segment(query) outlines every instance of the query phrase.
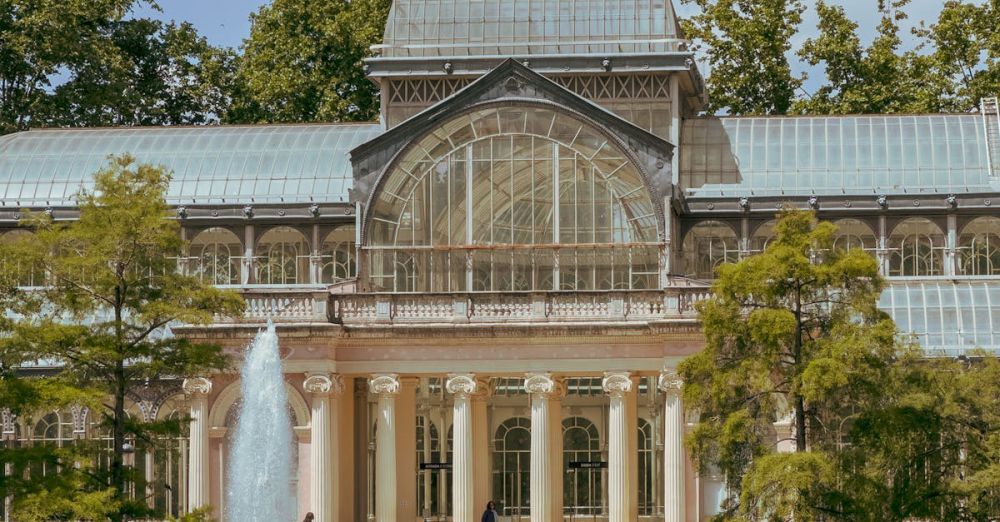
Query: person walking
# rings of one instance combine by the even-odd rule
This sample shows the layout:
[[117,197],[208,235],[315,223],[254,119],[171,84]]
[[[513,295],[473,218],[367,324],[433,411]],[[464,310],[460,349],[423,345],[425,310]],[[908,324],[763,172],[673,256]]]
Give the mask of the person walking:
[[496,505],[492,500],[487,503],[486,509],[483,515],[482,514],[481,522],[500,522],[499,516],[496,510]]
[[314,520],[314,514],[311,512],[307,512],[303,521],[304,522],[313,522]]

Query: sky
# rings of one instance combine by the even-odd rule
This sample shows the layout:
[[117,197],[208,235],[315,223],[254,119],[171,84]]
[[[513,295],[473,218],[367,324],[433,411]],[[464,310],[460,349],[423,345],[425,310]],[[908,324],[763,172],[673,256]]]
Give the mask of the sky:
[[[158,0],[163,12],[155,12],[147,8],[141,8],[137,15],[154,17],[166,20],[190,21],[214,45],[236,47],[249,35],[250,29],[249,15],[268,2],[259,0]],[[877,0],[828,0],[846,7],[848,15],[859,23],[862,39],[870,42],[878,22]],[[910,28],[922,20],[932,24],[940,11],[943,0],[913,0],[908,8]],[[815,35],[817,17],[813,8],[814,0],[806,0],[808,9],[793,48],[797,47],[804,40]],[[796,64],[796,73],[807,72],[811,79],[804,85],[807,90],[815,87],[823,80],[821,71],[809,69],[802,64]],[[673,0],[681,17],[692,12],[691,6],[682,5],[679,0]],[[916,44],[907,27],[903,35],[906,45],[911,47]]]

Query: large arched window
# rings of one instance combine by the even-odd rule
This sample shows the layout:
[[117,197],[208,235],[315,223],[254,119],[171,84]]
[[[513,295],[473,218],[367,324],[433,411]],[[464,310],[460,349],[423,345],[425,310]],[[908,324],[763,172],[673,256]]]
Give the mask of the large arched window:
[[492,472],[493,476],[493,497],[502,516],[527,515],[530,495],[530,419],[518,417],[505,420],[496,430],[493,443],[494,447]]
[[215,227],[203,231],[196,235],[190,245],[189,273],[206,283],[218,285],[232,285],[241,283],[241,262],[243,258],[243,246],[239,238],[232,231],[219,227]]
[[321,252],[321,279],[323,283],[332,284],[352,279],[356,276],[357,271],[355,226],[342,226],[328,234],[322,243]]
[[939,227],[932,222],[924,218],[910,218],[896,226],[889,238],[890,261],[889,266],[889,276],[933,276],[942,275],[944,241],[944,237]]
[[309,249],[305,236],[293,228],[281,226],[269,230],[259,239],[255,253],[255,275],[257,284],[273,285],[304,284],[309,283]]
[[1000,275],[1000,218],[990,216],[975,219],[964,227],[959,239],[960,260],[959,265],[960,273],[964,275]]
[[563,505],[575,517],[599,515],[601,510],[602,470],[585,464],[570,465],[574,463],[593,463],[601,461],[601,451],[599,433],[593,422],[582,417],[571,417],[563,420],[563,459],[566,470],[563,489],[564,499]]
[[656,514],[656,488],[657,484],[654,476],[655,472],[654,461],[655,457],[655,446],[653,424],[646,420],[639,417],[638,424],[638,506],[640,515],[650,516]]
[[547,108],[501,107],[480,110],[455,118],[409,147],[380,183],[367,215],[366,250],[369,282],[377,291],[506,291],[652,288],[658,284],[659,250],[656,211],[640,171],[614,141],[579,119]]
[[441,442],[437,426],[425,415],[416,415],[416,453],[418,466],[417,485],[417,501],[418,509],[424,518],[443,515],[448,513],[445,507],[441,505],[441,490],[443,482],[442,478],[447,471],[442,469],[437,469],[433,464],[441,462]]
[[776,236],[776,230],[777,220],[771,220],[761,224],[756,228],[751,236],[750,243],[750,252],[754,254],[763,252]]
[[685,273],[689,277],[700,279],[714,279],[717,268],[725,263],[737,262],[739,258],[739,240],[734,230],[726,224],[716,221],[707,221],[695,225],[687,234],[682,245]]

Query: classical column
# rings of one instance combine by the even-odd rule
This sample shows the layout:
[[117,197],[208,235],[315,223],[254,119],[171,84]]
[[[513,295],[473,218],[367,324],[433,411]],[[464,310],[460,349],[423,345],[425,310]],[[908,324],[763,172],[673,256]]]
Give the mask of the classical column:
[[400,380],[396,374],[381,374],[372,377],[369,384],[371,393],[378,398],[377,405],[375,487],[376,491],[375,508],[375,522],[396,522],[396,487],[395,408],[395,397],[400,391]]
[[471,398],[472,421],[473,483],[473,504],[478,510],[484,507],[491,498],[491,490],[490,433],[487,406],[490,393],[489,379],[479,379],[477,383],[475,392]]
[[335,519],[336,505],[335,499],[336,489],[332,463],[333,451],[332,427],[336,425],[330,395],[343,393],[343,385],[339,376],[323,373],[309,374],[303,383],[304,390],[312,396],[310,450],[311,470],[310,485],[310,511],[314,513],[316,522],[331,522]]
[[609,511],[609,522],[625,522],[629,520],[631,505],[629,462],[631,448],[629,443],[627,403],[626,395],[632,391],[632,381],[628,372],[607,372],[604,377],[602,383],[604,391],[610,395],[609,431],[608,435],[609,453],[608,489]]
[[469,374],[449,375],[446,385],[447,392],[454,394],[453,421],[453,478],[452,482],[453,498],[453,507],[452,518],[453,522],[475,522],[475,507],[473,503],[473,473],[472,420],[471,396],[476,390],[477,384],[473,375]]
[[552,502],[551,477],[552,477],[550,446],[549,397],[556,389],[556,383],[549,373],[535,373],[527,375],[524,386],[531,399],[530,482],[530,522],[549,522]]
[[190,403],[190,425],[189,434],[190,440],[188,474],[188,513],[210,504],[209,456],[208,396],[212,387],[212,383],[209,379],[200,377],[184,379],[182,387]]
[[664,522],[685,522],[685,470],[686,464],[683,440],[685,431],[684,409],[680,393],[682,381],[675,371],[666,371],[660,374],[659,387],[664,393],[664,495]]

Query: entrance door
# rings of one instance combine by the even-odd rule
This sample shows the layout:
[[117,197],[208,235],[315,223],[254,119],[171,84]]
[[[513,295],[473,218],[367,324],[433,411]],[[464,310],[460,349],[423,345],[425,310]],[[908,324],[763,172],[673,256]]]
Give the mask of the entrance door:
[[505,520],[516,521],[527,520],[529,515],[530,467],[530,419],[522,417],[513,417],[503,422],[497,429],[494,439],[493,468],[493,479],[494,497],[499,512]]

